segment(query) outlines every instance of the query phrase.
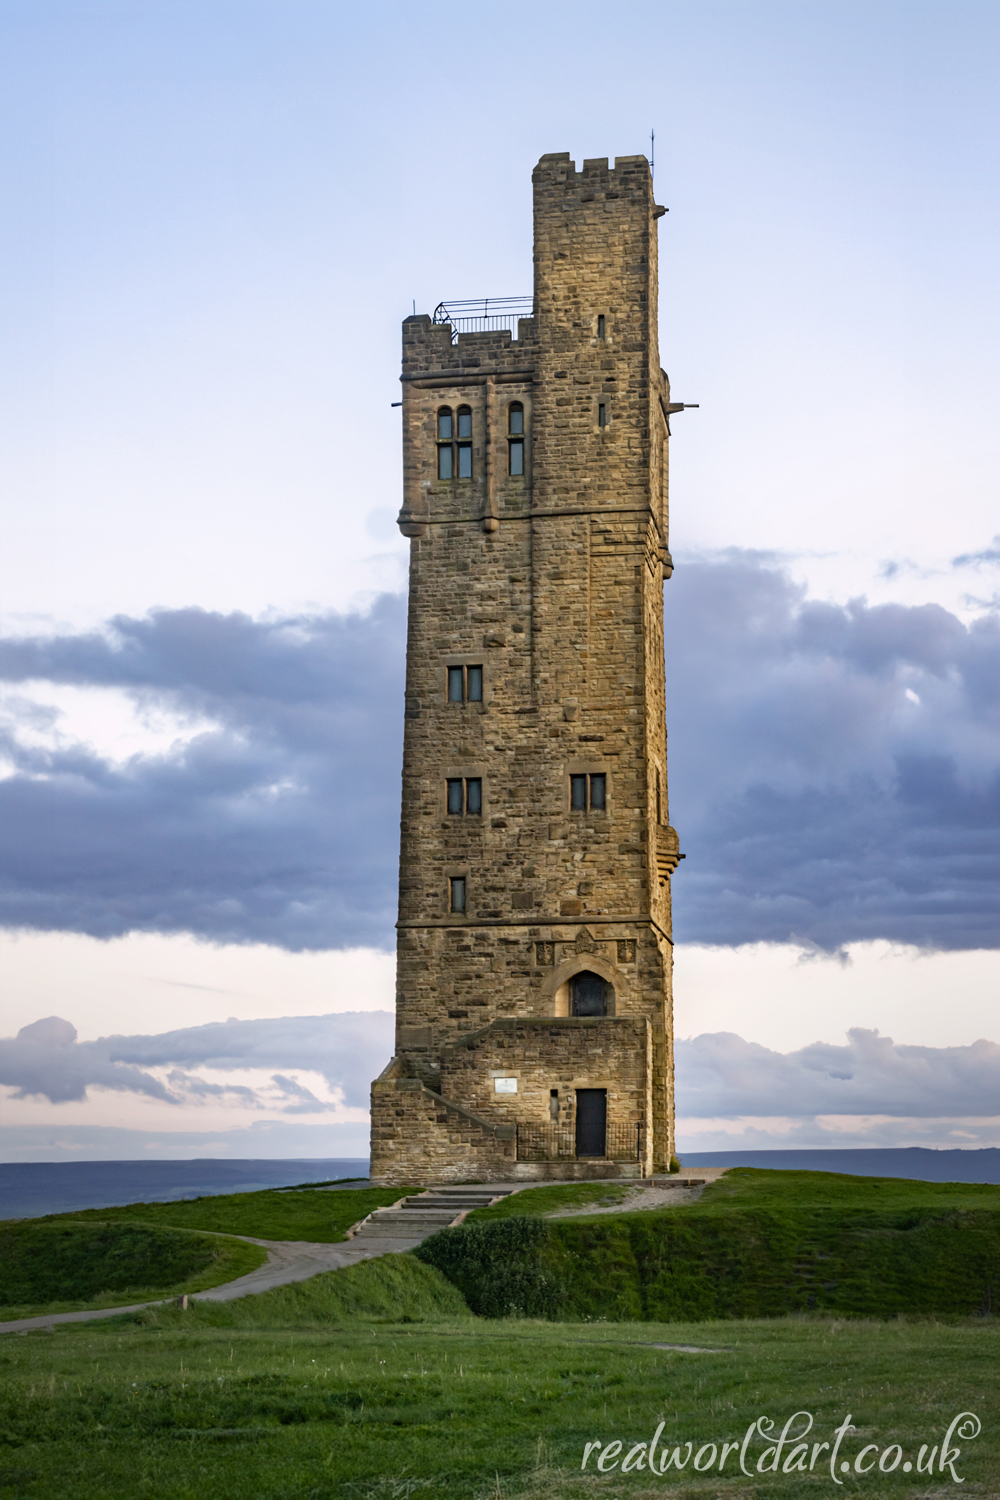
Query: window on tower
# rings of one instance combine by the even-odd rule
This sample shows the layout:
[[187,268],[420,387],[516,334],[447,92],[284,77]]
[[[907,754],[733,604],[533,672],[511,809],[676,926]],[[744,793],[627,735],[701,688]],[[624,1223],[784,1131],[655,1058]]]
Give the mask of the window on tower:
[[440,408],[437,413],[436,424],[437,446],[437,477],[442,480],[469,479],[473,477],[472,418],[471,406],[461,406],[453,413],[450,408]]
[[482,778],[448,778],[446,784],[446,798],[448,816],[480,816],[482,811]]
[[587,773],[570,775],[570,808],[574,811],[583,811],[602,812],[606,810],[607,782],[606,773]]
[[464,913],[466,909],[466,877],[451,877],[449,881],[450,895],[450,912],[455,913]]
[[479,664],[465,666],[457,665],[447,667],[447,698],[450,703],[474,702],[481,703],[483,699],[483,667]]
[[597,336],[599,340],[605,340],[605,315],[598,315],[597,324]]
[[508,430],[509,452],[508,473],[514,477],[522,477],[524,473],[524,408],[522,403],[513,401],[508,408]]

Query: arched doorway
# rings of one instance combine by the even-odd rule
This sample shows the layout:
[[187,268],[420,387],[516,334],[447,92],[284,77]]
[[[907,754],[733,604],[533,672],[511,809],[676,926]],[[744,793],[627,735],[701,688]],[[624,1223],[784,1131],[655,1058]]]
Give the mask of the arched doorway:
[[603,977],[589,970],[585,970],[574,975],[570,982],[571,1015],[575,1017],[602,1016],[607,1015],[607,992],[609,987]]

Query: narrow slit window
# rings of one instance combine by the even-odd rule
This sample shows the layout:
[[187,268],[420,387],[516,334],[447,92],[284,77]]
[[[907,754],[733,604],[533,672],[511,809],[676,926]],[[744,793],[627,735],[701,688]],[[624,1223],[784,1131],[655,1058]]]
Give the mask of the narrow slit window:
[[463,783],[462,779],[447,779],[447,810],[449,815],[460,816],[464,810]]
[[437,435],[439,441],[451,441],[453,436],[452,423],[452,413],[450,409],[443,409],[438,412],[437,427]]
[[438,444],[438,479],[450,480],[453,476],[453,450],[451,444]]
[[483,702],[483,669],[481,665],[468,666],[467,673],[467,694],[469,702]]
[[469,778],[466,783],[467,792],[466,801],[466,810],[469,815],[480,815],[482,811],[482,783],[481,778]]
[[572,810],[585,811],[587,804],[587,777],[583,775],[572,775],[570,779],[570,804]]
[[603,429],[607,424],[607,409],[605,403],[600,403],[598,406],[598,426]]
[[599,811],[604,811],[606,807],[606,775],[602,773],[590,775],[590,805],[592,810]]
[[455,913],[464,913],[466,909],[466,877],[451,877],[449,882],[450,888],[450,912]]
[[463,699],[463,670],[462,666],[448,667],[448,701],[454,703],[461,703]]
[[597,324],[597,336],[599,340],[605,340],[605,315],[598,315]]
[[509,445],[509,474],[514,477],[524,476],[524,440],[512,440]]
[[472,434],[472,415],[471,408],[467,407],[459,407],[457,414],[457,422],[458,428],[457,435],[459,439],[467,438],[471,440]]
[[468,443],[459,443],[458,448],[458,479],[472,479],[472,445]]
[[522,403],[512,403],[508,409],[508,430],[511,436],[524,436],[524,409]]

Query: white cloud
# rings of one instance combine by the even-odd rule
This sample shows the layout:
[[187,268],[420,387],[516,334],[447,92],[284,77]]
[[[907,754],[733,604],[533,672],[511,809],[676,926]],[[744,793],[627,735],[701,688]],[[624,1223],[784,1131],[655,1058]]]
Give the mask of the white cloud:
[[193,1026],[230,1019],[268,1019],[288,1011],[300,1016],[352,1011],[393,1010],[396,955],[370,948],[297,952],[263,944],[212,944],[185,934],[136,933],[104,941],[76,933],[0,933],[0,956],[4,977],[4,1024],[11,1032],[45,1014],[72,1015],[83,1040],[135,1030],[137,1018],[149,1029]]
[[818,1042],[789,1053],[779,1053],[729,1033],[706,1034],[676,1044],[678,1136],[682,1149],[693,1151],[813,1148],[817,1147],[994,1146],[1000,1144],[1000,1045],[982,1039],[968,1046],[936,1048],[898,1045],[874,1031],[854,1027],[841,1047]]

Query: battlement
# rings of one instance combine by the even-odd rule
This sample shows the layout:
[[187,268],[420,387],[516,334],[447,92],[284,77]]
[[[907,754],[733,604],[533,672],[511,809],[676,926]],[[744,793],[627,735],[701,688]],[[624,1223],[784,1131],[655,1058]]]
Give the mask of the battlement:
[[412,379],[424,375],[475,374],[478,369],[521,368],[537,341],[537,320],[533,317],[521,317],[518,323],[519,336],[515,341],[509,328],[491,328],[466,332],[459,331],[456,338],[451,323],[433,321],[426,313],[407,317],[403,322],[403,379]]
[[610,166],[608,158],[585,159],[579,172],[567,152],[541,157],[533,173],[536,209],[548,199],[565,205],[567,199],[576,195],[579,202],[612,201],[623,199],[629,202],[645,199],[653,216],[658,217],[663,211],[653,201],[653,185],[650,165],[645,156],[615,157],[614,167]]

